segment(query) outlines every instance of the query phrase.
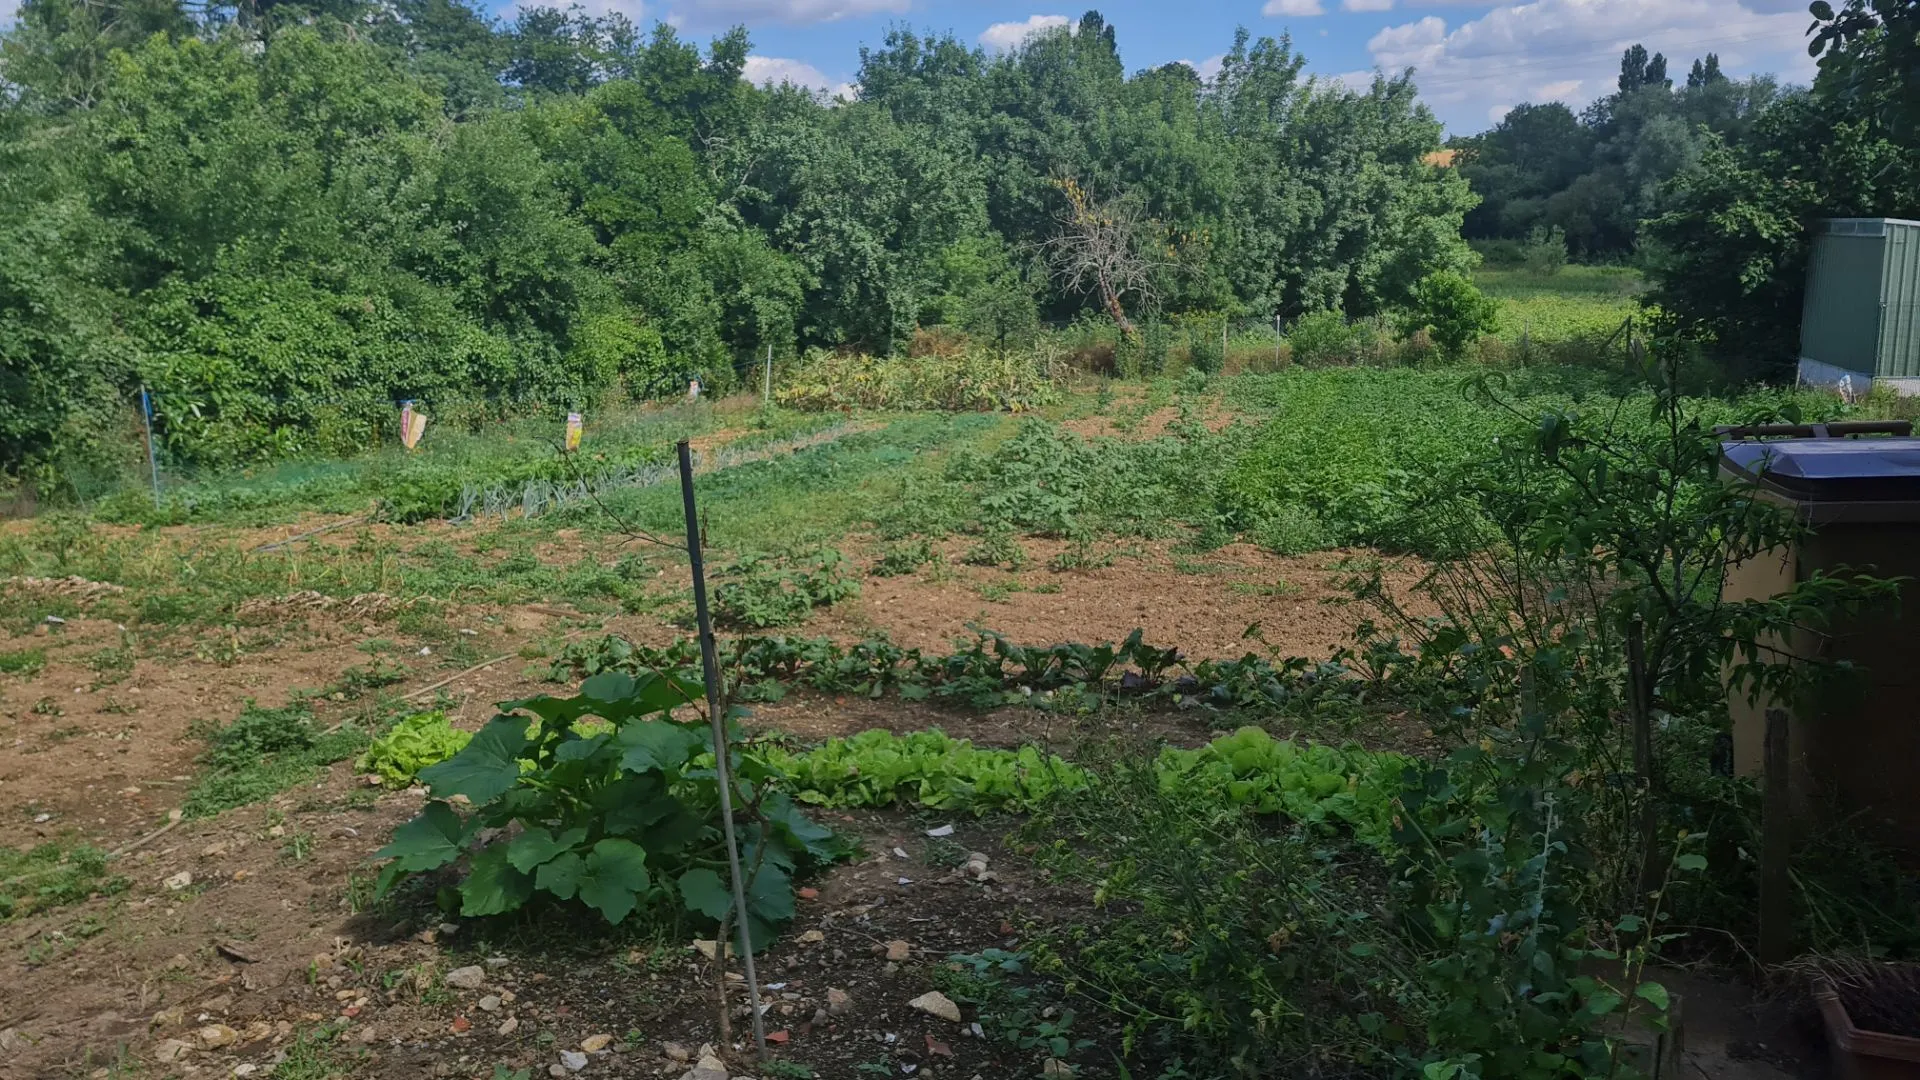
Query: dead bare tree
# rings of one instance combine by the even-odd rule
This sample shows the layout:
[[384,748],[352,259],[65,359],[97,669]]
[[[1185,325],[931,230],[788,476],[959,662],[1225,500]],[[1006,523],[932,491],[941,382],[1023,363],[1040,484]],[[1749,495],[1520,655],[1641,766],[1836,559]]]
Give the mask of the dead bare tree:
[[1158,264],[1150,254],[1151,233],[1157,228],[1137,200],[1124,195],[1097,202],[1078,182],[1070,178],[1054,182],[1067,198],[1068,206],[1058,217],[1058,232],[1044,244],[1052,275],[1069,291],[1096,294],[1123,334],[1132,335],[1135,329],[1125,310],[1124,300],[1132,295],[1140,306],[1152,306],[1157,299],[1154,278]]

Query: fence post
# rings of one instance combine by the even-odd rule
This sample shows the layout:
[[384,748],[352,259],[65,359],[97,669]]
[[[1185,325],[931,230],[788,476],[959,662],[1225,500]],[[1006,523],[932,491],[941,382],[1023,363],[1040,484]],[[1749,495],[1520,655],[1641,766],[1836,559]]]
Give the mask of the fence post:
[[765,361],[763,375],[763,405],[770,405],[772,345],[770,341],[766,347]]
[[163,506],[162,493],[153,433],[151,399],[147,386],[143,383],[140,390],[147,454],[149,460],[152,488],[156,509]]

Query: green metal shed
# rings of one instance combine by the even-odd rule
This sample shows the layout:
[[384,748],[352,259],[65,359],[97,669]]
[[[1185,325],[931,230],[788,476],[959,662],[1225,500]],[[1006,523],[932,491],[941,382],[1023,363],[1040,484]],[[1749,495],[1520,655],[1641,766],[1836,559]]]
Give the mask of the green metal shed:
[[1815,221],[1803,311],[1799,371],[1801,382],[1840,387],[1845,392],[1864,392],[1873,385],[1886,384],[1903,394],[1920,394],[1920,221],[1889,218],[1835,218]]

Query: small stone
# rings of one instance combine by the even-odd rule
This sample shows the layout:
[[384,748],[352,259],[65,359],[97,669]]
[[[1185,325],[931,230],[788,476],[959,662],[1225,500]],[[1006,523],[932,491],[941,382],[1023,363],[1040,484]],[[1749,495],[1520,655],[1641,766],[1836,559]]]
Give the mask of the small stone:
[[243,1063],[235,1066],[232,1075],[237,1078],[244,1078],[254,1076],[259,1070],[259,1066],[252,1063]]
[[228,851],[228,844],[224,842],[215,842],[205,847],[201,852],[202,856],[211,858],[225,855]]
[[588,1064],[587,1054],[576,1051],[568,1050],[560,1052],[560,1063],[568,1072],[577,1072],[583,1070]]
[[446,985],[460,989],[477,990],[483,986],[485,977],[484,968],[475,965],[450,970],[443,978]]
[[194,1048],[190,1044],[178,1039],[165,1039],[154,1046],[153,1056],[156,1061],[165,1064],[177,1063],[191,1054]]
[[694,949],[709,961],[715,959],[717,952],[717,942],[713,940],[697,939],[692,942]]
[[239,1033],[234,1029],[223,1024],[212,1024],[199,1028],[195,1033],[195,1037],[202,1047],[208,1049],[215,1049],[231,1045],[239,1040]]
[[164,879],[163,884],[168,891],[181,891],[191,886],[193,878],[190,872],[182,871]]
[[717,1073],[722,1076],[727,1076],[727,1069],[724,1063],[712,1052],[703,1048],[703,1052],[693,1071]]
[[812,1025],[816,1027],[821,1027],[826,1025],[829,1021],[830,1015],[828,1011],[825,1007],[817,1007],[813,1014],[811,1021]]
[[594,1034],[581,1041],[580,1050],[588,1054],[594,1054],[605,1050],[612,1041],[612,1036],[608,1034]]
[[691,1052],[684,1046],[675,1042],[664,1043],[661,1049],[664,1056],[669,1060],[683,1064],[691,1059]]
[[816,929],[804,932],[798,939],[801,944],[816,944],[825,942],[825,935],[823,931]]
[[961,1023],[962,1017],[959,1008],[949,997],[937,991],[931,991],[909,1002],[909,1006],[917,1010],[954,1023]]
[[895,940],[886,943],[885,957],[890,962],[903,962],[909,959],[911,954],[911,946],[903,940]]
[[548,1075],[553,1078],[564,1078],[570,1075],[563,1065],[557,1063],[549,1066],[548,1071]]
[[1066,1062],[1050,1057],[1043,1063],[1042,1072],[1042,1077],[1051,1077],[1070,1078],[1074,1076],[1074,1072],[1072,1066]]
[[696,1067],[681,1075],[680,1080],[728,1080],[729,1074],[723,1069],[716,1069],[701,1067]]
[[460,928],[458,924],[447,922],[438,923],[435,928],[439,935],[450,937],[458,933]]
[[831,1016],[838,1017],[847,1015],[853,1007],[853,999],[845,991],[830,988],[827,992],[827,1011]]
[[513,1035],[517,1030],[519,1026],[519,1021],[514,1017],[510,1017],[500,1024],[497,1030],[497,1034],[504,1037]]
[[450,1029],[454,1035],[465,1035],[472,1029],[472,1023],[466,1016],[457,1016],[452,1022]]
[[501,997],[494,995],[488,995],[479,999],[477,1006],[481,1011],[489,1013],[496,1012],[502,1005]]
[[281,838],[285,836],[286,832],[284,825],[273,825],[267,831],[267,835],[272,838]]

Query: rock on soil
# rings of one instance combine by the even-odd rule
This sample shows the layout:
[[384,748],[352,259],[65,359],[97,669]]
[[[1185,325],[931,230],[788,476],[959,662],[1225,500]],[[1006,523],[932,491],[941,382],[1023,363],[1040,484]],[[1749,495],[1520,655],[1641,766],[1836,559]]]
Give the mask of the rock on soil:
[[444,978],[446,985],[460,989],[477,990],[483,986],[485,977],[484,968],[475,965],[455,969],[447,973]]
[[933,1016],[958,1024],[962,1018],[959,1008],[949,997],[937,991],[931,991],[909,1002],[910,1007]]

